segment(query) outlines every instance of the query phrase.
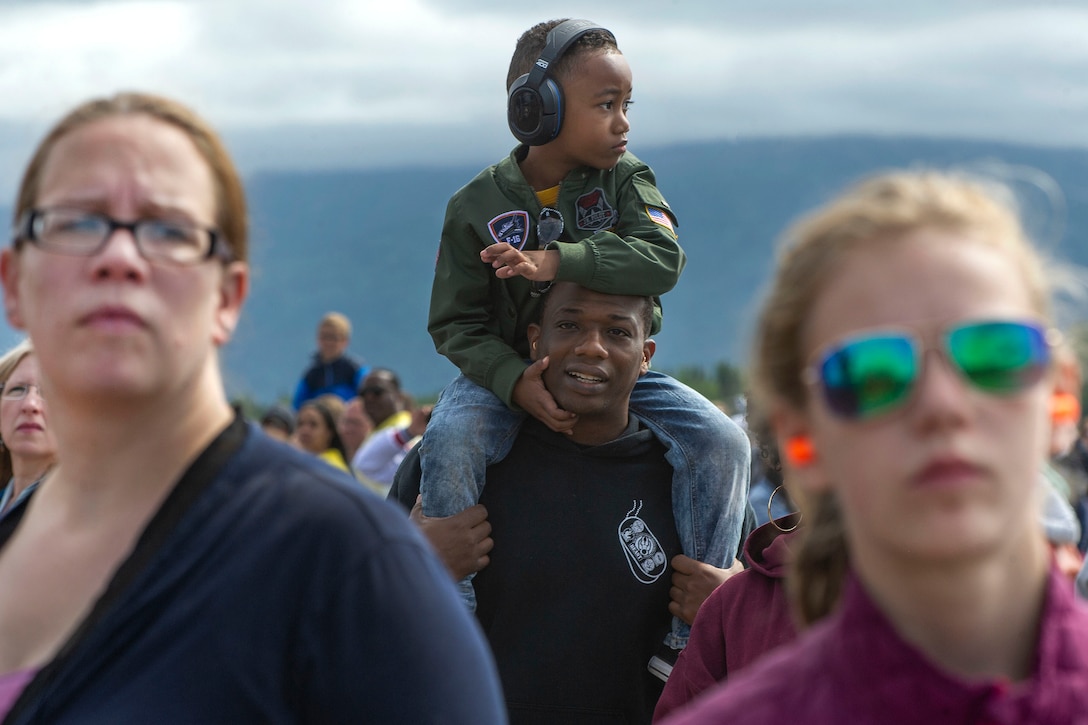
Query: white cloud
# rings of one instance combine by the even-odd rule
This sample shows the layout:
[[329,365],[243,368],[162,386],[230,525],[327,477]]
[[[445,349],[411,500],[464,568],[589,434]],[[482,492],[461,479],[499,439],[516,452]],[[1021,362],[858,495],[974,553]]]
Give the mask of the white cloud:
[[[674,28],[662,43],[700,51],[680,55],[666,64],[650,62],[638,74],[637,85],[650,93],[655,104],[686,107],[680,132],[700,136],[718,130],[745,135],[847,132],[941,134],[996,137],[1028,142],[1086,145],[1081,123],[1088,119],[1088,97],[1082,79],[1088,75],[1088,53],[1081,39],[1088,33],[1088,11],[1066,8],[1005,10],[956,16],[924,24],[813,24],[748,33],[744,29],[708,31],[694,26]],[[642,31],[646,38],[636,39],[639,53],[655,54],[653,35]],[[1080,123],[1056,123],[1055,114],[1080,119]]]
[[[501,104],[501,72],[495,73],[496,61],[505,65],[508,50],[496,56],[482,44],[463,41],[477,33],[508,36],[513,32],[501,24],[448,18],[414,0],[401,0],[396,3],[361,3],[350,0],[330,0],[313,6],[321,12],[309,12],[303,2],[285,2],[257,5],[249,2],[201,3],[198,7],[200,32],[187,67],[188,98],[195,94],[204,100],[208,113],[224,124],[263,127],[285,124],[398,123],[431,126],[476,120],[486,97]],[[486,85],[479,82],[485,70],[491,72],[496,82]]]
[[72,5],[63,4],[21,5],[0,10],[0,69],[0,96],[6,100],[0,107],[0,116],[6,120],[37,121],[57,115],[78,99],[101,93],[103,87],[142,86],[155,83],[180,63],[195,34],[193,9],[180,1],[165,2],[131,2]]
[[[0,11],[0,122],[11,130],[0,135],[0,168],[18,168],[27,153],[26,136],[40,132],[64,110],[87,97],[129,88],[151,89],[186,100],[219,126],[243,158],[243,168],[417,163],[430,160],[489,160],[512,145],[503,116],[505,69],[518,34],[543,18],[585,15],[614,29],[634,71],[633,147],[695,139],[775,134],[865,133],[976,136],[1033,143],[1088,146],[1088,45],[1088,9],[1078,3],[950,2],[873,3],[868,0],[768,0],[758,3],[711,0],[593,0],[540,6],[495,0],[229,0],[98,0],[67,3],[5,2]],[[13,183],[0,172],[0,194]]]

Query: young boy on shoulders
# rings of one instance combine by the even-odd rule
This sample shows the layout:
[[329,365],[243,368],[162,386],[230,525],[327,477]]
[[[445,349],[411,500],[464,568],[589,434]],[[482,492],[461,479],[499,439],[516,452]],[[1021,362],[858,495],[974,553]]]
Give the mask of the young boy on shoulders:
[[[633,75],[611,32],[583,19],[539,23],[519,38],[508,72],[508,121],[520,143],[507,158],[483,171],[450,199],[444,222],[431,297],[428,329],[438,349],[463,373],[444,389],[421,445],[423,514],[431,517],[452,515],[476,503],[484,485],[486,467],[506,456],[527,413],[559,433],[571,430],[576,416],[560,408],[541,382],[548,357],[529,365],[528,323],[538,319],[542,296],[553,281],[570,281],[607,294],[660,296],[675,286],[686,260],[676,236],[676,218],[656,186],[653,171],[627,151]],[[667,376],[652,371],[641,377],[631,396],[630,410],[665,444],[674,473],[672,496],[677,530],[686,556],[716,567],[727,567],[738,548],[747,495],[750,451],[747,437],[732,421],[698,393]],[[604,352],[589,345],[565,372],[590,391],[604,381],[594,362]],[[677,620],[666,643],[675,650],[686,644],[687,626]],[[471,581],[461,582],[467,603],[473,604]],[[655,303],[653,332],[660,330],[661,308]],[[617,511],[617,527],[623,521],[626,511]],[[686,569],[695,562],[673,562]]]

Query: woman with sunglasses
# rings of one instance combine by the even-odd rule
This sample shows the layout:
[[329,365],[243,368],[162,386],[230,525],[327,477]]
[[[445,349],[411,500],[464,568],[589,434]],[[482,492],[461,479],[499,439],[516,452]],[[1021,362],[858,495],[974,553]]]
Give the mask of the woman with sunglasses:
[[504,722],[502,701],[487,648],[441,566],[411,526],[342,473],[261,433],[233,411],[223,389],[217,353],[234,331],[248,287],[246,210],[240,180],[216,133],[187,107],[148,94],[122,94],[77,106],[50,131],[31,158],[18,194],[14,243],[0,257],[7,320],[28,332],[35,345],[61,460],[42,484],[14,533],[0,539],[0,715],[6,723],[145,723]]
[[1072,723],[1088,721],[1088,612],[1073,601],[1070,583],[1055,570],[1038,519],[1038,474],[1047,452],[1053,371],[1049,292],[1046,276],[1015,215],[982,187],[951,176],[923,173],[886,175],[862,184],[803,221],[791,232],[758,326],[754,365],[756,390],[768,408],[781,447],[809,445],[812,455],[787,463],[789,477],[804,492],[808,517],[790,581],[803,625],[837,561],[849,560],[849,571],[837,609],[793,643],[780,648],[665,723],[719,723]]
[[12,526],[24,510],[26,504],[45,475],[56,462],[56,444],[48,424],[44,399],[41,394],[37,359],[29,342],[24,340],[0,357],[0,482],[7,482],[0,491],[0,519],[11,518],[6,526]]

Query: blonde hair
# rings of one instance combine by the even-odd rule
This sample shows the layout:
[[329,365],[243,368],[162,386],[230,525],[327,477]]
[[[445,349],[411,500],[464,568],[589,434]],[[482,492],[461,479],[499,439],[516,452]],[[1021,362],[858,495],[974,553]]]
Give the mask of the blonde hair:
[[[25,339],[0,356],[0,390],[6,384],[17,367],[26,358],[34,354],[33,348],[29,339]],[[5,444],[0,452],[0,487],[6,485],[13,475],[13,464],[10,450]]]
[[[1051,318],[1051,291],[1042,259],[1028,239],[1008,193],[998,186],[953,174],[930,171],[887,173],[864,181],[793,225],[785,234],[772,285],[763,304],[757,327],[751,371],[754,395],[768,411],[784,405],[800,411],[806,407],[808,391],[801,378],[806,359],[802,336],[810,311],[848,258],[857,250],[883,248],[922,228],[968,235],[974,243],[981,242],[1010,257],[1023,274],[1036,311],[1045,318]],[[825,615],[837,601],[848,560],[843,522],[832,493],[808,497],[808,520],[794,553],[789,582],[793,603],[802,624],[809,624]]]
[[323,316],[317,329],[328,328],[334,329],[337,333],[346,338],[350,338],[351,334],[351,325],[350,321],[344,314],[337,312],[330,312]]

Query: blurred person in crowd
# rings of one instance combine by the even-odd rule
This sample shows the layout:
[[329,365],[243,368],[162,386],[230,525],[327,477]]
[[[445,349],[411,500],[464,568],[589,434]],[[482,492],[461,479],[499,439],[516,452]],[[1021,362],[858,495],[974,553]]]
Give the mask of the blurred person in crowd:
[[317,328],[317,350],[310,365],[299,380],[292,401],[295,411],[300,410],[303,403],[325,394],[333,394],[345,401],[355,396],[361,379],[366,375],[369,368],[346,353],[351,337],[351,322],[346,316],[338,312],[331,312],[323,316]]
[[266,409],[260,420],[260,426],[267,435],[283,442],[291,442],[295,432],[295,415],[290,409],[283,405],[275,404]]
[[0,482],[5,482],[0,497],[0,518],[21,516],[27,502],[57,459],[56,444],[49,425],[45,401],[42,393],[37,360],[30,342],[24,339],[0,358]]
[[358,389],[358,395],[362,400],[365,412],[372,422],[374,427],[371,434],[390,428],[403,428],[411,423],[411,413],[408,409],[407,398],[402,389],[399,376],[393,371],[387,368],[374,368],[363,379]]
[[373,423],[365,411],[362,400],[358,395],[347,401],[338,422],[338,431],[345,450],[345,457],[350,462],[374,428]]
[[339,433],[339,420],[343,413],[344,404],[336,395],[326,394],[303,404],[298,413],[295,439],[299,447],[338,469],[350,473],[346,450]]
[[[738,672],[778,646],[793,640],[796,636],[786,584],[791,549],[796,546],[802,515],[794,510],[772,517],[774,500],[786,494],[784,470],[771,431],[762,417],[749,415],[749,433],[758,435],[762,457],[763,480],[778,480],[778,485],[763,503],[763,523],[749,535],[744,545],[745,570],[730,578],[712,591],[699,608],[694,620],[688,645],[680,654],[655,709],[654,720],[659,720],[690,702],[703,692]],[[803,465],[810,452],[803,445],[788,450],[794,465]],[[826,611],[830,610],[838,596],[838,588],[831,588],[825,597]]]
[[358,449],[352,461],[352,466],[362,483],[383,497],[387,496],[398,468],[408,451],[420,441],[429,420],[432,406],[409,406],[411,416],[407,425],[397,426],[388,426],[375,432]]

